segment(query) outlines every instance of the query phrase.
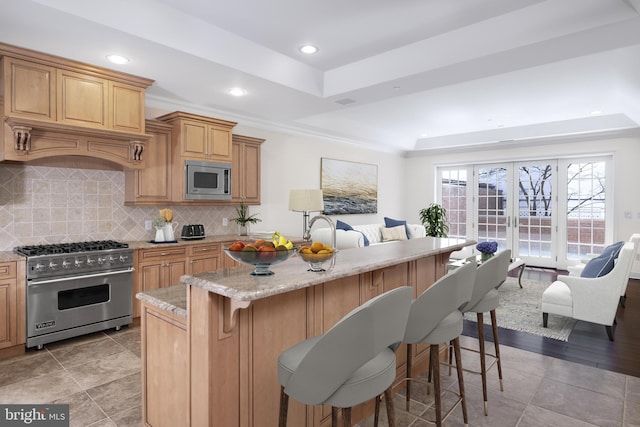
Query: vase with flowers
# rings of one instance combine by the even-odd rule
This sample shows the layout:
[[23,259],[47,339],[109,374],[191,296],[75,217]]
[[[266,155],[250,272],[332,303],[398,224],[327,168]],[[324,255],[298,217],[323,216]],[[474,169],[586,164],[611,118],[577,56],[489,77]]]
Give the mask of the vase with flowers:
[[481,242],[476,245],[476,249],[480,252],[481,256],[481,261],[484,262],[490,258],[494,255],[498,248],[498,243],[495,241],[484,241],[486,242]]

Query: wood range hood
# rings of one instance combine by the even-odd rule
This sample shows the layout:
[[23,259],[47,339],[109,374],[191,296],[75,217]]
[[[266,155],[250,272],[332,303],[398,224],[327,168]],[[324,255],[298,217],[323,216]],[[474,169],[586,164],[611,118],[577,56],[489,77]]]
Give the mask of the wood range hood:
[[0,160],[19,162],[30,162],[38,160],[37,164],[47,164],[41,159],[77,156],[115,163],[126,168],[139,169],[144,167],[145,144],[152,136],[145,134],[145,117],[144,113],[145,91],[154,81],[147,79],[0,43],[0,114],[2,129],[0,133]]

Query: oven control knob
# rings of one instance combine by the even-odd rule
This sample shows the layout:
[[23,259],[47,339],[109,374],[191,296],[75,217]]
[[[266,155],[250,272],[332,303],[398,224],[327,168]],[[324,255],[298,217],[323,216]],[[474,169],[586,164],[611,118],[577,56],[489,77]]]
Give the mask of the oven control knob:
[[116,258],[113,256],[111,254],[108,258],[108,263],[110,264],[114,264],[116,262]]
[[98,257],[97,259],[98,265],[103,265],[107,259],[105,258],[107,257]]
[[52,270],[57,270],[59,265],[59,264],[52,261],[51,261],[49,265],[49,269]]
[[95,264],[96,260],[93,258],[87,258],[87,262],[86,260],[88,266],[91,266]]
[[77,268],[82,267],[82,266],[84,263],[85,262],[81,259],[75,259],[75,263],[74,263]]
[[127,262],[129,257],[126,255],[120,255],[119,259],[120,263],[124,263],[123,264]]
[[44,270],[45,266],[46,265],[38,263],[34,266],[34,270],[37,272],[40,272]]
[[68,260],[64,260],[62,264],[63,269],[69,269],[71,266],[71,262],[67,261]]

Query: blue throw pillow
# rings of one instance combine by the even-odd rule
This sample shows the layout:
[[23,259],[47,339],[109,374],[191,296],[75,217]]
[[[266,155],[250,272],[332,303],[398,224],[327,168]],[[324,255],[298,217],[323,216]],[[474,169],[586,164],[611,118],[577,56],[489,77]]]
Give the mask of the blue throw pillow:
[[613,268],[615,264],[615,260],[625,242],[617,242],[605,248],[599,256],[590,260],[585,266],[581,273],[581,277],[594,278],[603,276],[609,273]]
[[620,241],[610,245],[604,248],[602,254],[601,252],[601,256],[609,256],[613,255],[613,258],[616,259],[625,243],[624,241]]
[[351,226],[348,224],[339,220],[337,220],[336,225],[336,229],[345,230],[345,231],[352,230],[353,230],[352,226]]
[[364,246],[369,246],[369,241],[366,235],[362,232],[358,230],[355,230],[348,224],[337,219],[336,224],[336,229],[337,229],[348,231],[350,230],[354,231],[359,232],[363,235]]
[[406,220],[397,220],[386,217],[384,217],[385,225],[386,228],[390,228],[402,225],[406,226],[405,227],[405,232],[407,236],[407,240],[408,239],[410,238],[409,233],[407,229],[407,224]]

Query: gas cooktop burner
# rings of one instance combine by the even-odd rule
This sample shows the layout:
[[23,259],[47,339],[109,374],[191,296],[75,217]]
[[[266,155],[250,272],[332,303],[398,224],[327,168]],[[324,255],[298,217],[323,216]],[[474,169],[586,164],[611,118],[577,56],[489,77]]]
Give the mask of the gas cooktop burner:
[[128,248],[128,244],[118,242],[111,240],[105,240],[101,241],[96,241],[54,244],[46,245],[20,246],[15,248],[15,252],[28,256],[32,256],[49,255],[81,252],[100,251],[114,249],[119,249]]

